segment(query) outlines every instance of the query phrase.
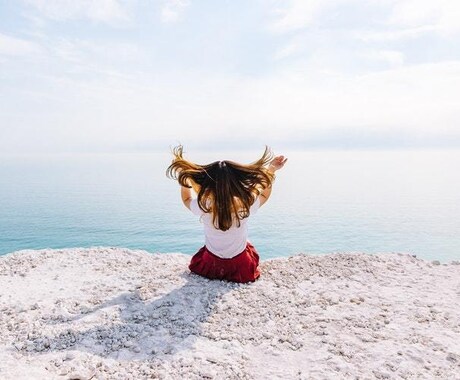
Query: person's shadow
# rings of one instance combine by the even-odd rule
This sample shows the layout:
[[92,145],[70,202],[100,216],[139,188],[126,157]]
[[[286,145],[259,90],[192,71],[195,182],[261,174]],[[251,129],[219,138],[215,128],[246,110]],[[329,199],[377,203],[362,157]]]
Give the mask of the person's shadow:
[[[123,293],[93,308],[69,318],[60,319],[55,316],[45,323],[58,325],[62,323],[69,324],[68,329],[56,336],[48,336],[44,334],[33,339],[33,351],[41,352],[75,350],[86,351],[97,355],[122,359],[146,359],[155,355],[172,354],[191,348],[199,335],[206,336],[207,332],[203,330],[203,325],[212,312],[214,306],[225,293],[240,286],[240,284],[215,280],[211,281],[197,275],[184,272],[181,276],[187,280],[185,284],[159,297],[155,297],[155,287],[150,288],[150,296],[148,288],[138,289]],[[73,322],[79,320],[79,325],[84,318],[86,324],[91,325],[96,313],[104,313],[108,311],[110,316],[116,316],[113,320],[84,329],[79,326],[73,326]],[[119,312],[110,311],[106,308],[119,307]]]

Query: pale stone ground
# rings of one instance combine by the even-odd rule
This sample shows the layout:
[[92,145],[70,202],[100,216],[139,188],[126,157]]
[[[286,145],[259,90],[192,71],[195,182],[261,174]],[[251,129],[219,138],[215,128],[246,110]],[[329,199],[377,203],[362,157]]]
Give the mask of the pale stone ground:
[[0,257],[0,379],[196,379],[460,379],[460,266],[458,262],[437,265],[405,254],[336,253],[327,255],[301,255],[261,262],[262,277],[254,283],[244,285],[208,280],[189,273],[187,266],[190,256],[179,254],[153,254],[125,249],[99,247],[90,249],[20,251]]

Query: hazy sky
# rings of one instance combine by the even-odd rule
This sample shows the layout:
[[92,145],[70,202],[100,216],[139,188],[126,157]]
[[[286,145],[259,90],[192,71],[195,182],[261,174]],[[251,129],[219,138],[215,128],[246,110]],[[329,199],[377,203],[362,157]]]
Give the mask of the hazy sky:
[[109,151],[164,149],[179,142],[189,147],[208,149],[262,148],[265,143],[275,148],[335,148],[460,147],[460,0],[246,0],[242,1],[146,0],[0,0],[0,153],[38,152]]

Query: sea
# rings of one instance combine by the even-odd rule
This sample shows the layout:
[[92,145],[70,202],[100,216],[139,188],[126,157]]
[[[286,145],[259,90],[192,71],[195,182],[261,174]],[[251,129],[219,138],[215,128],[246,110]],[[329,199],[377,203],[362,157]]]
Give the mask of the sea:
[[[249,238],[263,259],[282,257],[298,254],[324,254],[341,252],[392,253],[408,253],[427,260],[437,260],[444,263],[460,259],[460,150],[343,150],[282,151],[274,153],[289,157],[285,167],[277,173],[271,198],[249,221]],[[192,255],[204,244],[203,225],[181,202],[179,184],[166,177],[166,170],[172,159],[170,148],[160,152],[89,153],[34,155],[19,155],[0,157],[0,255],[19,250],[32,249],[87,247],[123,247],[164,254],[179,252]],[[225,159],[246,163],[254,161],[262,155],[262,151],[239,151],[185,152],[185,157],[202,164]]]

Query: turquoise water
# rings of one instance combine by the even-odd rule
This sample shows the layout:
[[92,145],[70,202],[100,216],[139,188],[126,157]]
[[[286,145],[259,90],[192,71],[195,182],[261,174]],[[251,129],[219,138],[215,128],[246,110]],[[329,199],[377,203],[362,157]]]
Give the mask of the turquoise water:
[[[460,151],[314,151],[310,152],[281,152],[289,157],[286,167],[278,174],[271,200],[250,220],[250,238],[263,259],[301,253],[325,253],[341,251],[388,252],[411,253],[426,259],[437,259],[443,262],[460,259]],[[0,162],[0,254],[26,249],[102,246],[118,246],[157,252],[180,252],[192,254],[204,243],[201,226],[192,213],[181,204],[178,185],[165,177],[165,170],[171,159],[167,152],[154,154],[78,155],[2,158]],[[188,157],[202,163],[219,159],[230,159],[248,162],[256,159],[261,152],[193,154]]]

